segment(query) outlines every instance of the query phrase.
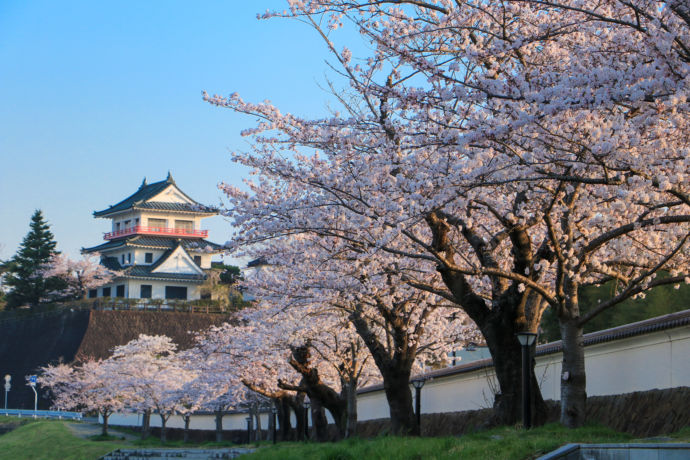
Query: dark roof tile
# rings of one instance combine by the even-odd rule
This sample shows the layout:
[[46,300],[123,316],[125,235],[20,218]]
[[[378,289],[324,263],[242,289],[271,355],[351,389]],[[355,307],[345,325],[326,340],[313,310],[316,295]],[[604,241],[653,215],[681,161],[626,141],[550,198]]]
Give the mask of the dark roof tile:
[[199,204],[178,203],[162,202],[143,202],[145,203],[135,204],[132,208],[139,209],[150,209],[170,211],[187,212],[206,213],[213,214],[217,213],[217,209],[207,206]]
[[213,252],[222,250],[222,245],[202,239],[194,238],[180,238],[179,241],[175,238],[140,235],[132,235],[123,239],[107,242],[100,245],[88,248],[82,248],[82,253],[100,252],[119,248],[123,246],[141,247],[145,247],[165,249],[174,248],[179,242],[187,251],[200,252],[204,252],[208,246]]
[[[600,331],[584,334],[584,346],[592,345],[621,339],[673,328],[690,325],[690,309],[657,317],[642,321]],[[493,367],[492,359],[489,358],[455,366],[436,370],[415,376],[413,378],[425,378],[429,379],[466,373],[485,368]],[[540,345],[536,347],[536,355],[541,356],[563,351],[561,340]],[[383,384],[376,384],[357,390],[359,394],[383,390]]]
[[193,202],[192,204],[172,203],[166,203],[162,202],[154,203],[146,203],[147,200],[157,195],[170,185],[176,185],[171,175],[169,173],[166,180],[148,184],[144,180],[139,188],[135,193],[116,204],[102,211],[96,211],[92,214],[96,217],[102,217],[114,213],[127,210],[132,208],[155,209],[170,211],[198,212],[205,213],[213,213],[217,212],[215,209],[201,204],[191,198],[178,189],[186,198]]
[[105,257],[101,259],[101,264],[110,270],[121,271],[124,278],[142,278],[166,280],[202,281],[206,279],[206,275],[171,273],[153,273],[154,270],[161,265],[180,244],[179,241],[176,245],[169,249],[152,265],[135,265],[123,267],[116,257]]

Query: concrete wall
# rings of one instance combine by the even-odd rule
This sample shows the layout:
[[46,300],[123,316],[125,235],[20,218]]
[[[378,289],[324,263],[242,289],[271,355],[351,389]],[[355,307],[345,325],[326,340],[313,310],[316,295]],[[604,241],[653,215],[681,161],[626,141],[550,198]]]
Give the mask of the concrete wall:
[[[588,346],[585,350],[588,396],[601,396],[684,386],[690,386],[690,326],[675,328]],[[492,407],[494,390],[498,387],[492,369],[488,368],[436,378],[427,382],[422,390],[422,414],[465,411]],[[544,399],[560,400],[561,352],[537,357],[536,375],[539,380]],[[358,417],[360,421],[389,418],[389,411],[383,390],[362,393],[358,395]],[[224,429],[246,429],[245,413],[237,413],[224,416]],[[191,428],[215,430],[213,416],[192,416]],[[140,420],[136,414],[128,415],[114,415],[111,419],[112,424],[137,425]],[[181,417],[171,417],[170,427],[183,427]],[[152,426],[158,426],[152,417]]]
[[[690,325],[589,346],[584,350],[587,375],[587,395],[592,396],[602,396],[657,389],[690,386]],[[492,369],[488,368],[434,379],[426,383],[422,390],[422,413],[431,413],[473,410],[492,407],[494,391],[498,386]],[[536,357],[536,373],[544,399],[560,400],[560,380],[562,353]],[[358,395],[358,414],[360,420],[364,420],[389,417],[388,408],[383,391]]]

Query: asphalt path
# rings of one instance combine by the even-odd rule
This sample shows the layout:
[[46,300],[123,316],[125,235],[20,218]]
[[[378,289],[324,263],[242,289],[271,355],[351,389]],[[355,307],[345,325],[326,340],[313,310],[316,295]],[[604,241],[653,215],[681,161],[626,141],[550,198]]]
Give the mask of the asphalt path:
[[[75,436],[86,439],[90,438],[92,436],[96,436],[102,434],[102,425],[95,423],[74,422],[76,423],[67,423],[66,425]],[[140,438],[138,436],[127,433],[121,432],[114,428],[110,427],[108,429],[108,434],[112,436],[124,437],[126,441],[132,441]]]

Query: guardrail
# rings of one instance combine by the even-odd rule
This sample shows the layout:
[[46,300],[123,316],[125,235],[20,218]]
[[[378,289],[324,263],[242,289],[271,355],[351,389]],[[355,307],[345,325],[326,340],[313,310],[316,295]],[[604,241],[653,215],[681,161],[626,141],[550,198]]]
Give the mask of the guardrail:
[[36,418],[55,418],[59,419],[82,420],[82,414],[78,412],[59,411],[41,410],[11,409],[0,409],[0,415],[22,417],[24,416]]

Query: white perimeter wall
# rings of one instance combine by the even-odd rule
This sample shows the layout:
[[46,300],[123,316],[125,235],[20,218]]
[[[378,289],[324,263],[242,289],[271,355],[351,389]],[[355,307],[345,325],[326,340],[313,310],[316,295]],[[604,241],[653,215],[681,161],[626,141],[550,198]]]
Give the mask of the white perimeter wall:
[[[592,397],[683,386],[690,386],[690,325],[678,328],[587,346],[585,352],[587,379],[587,394]],[[479,409],[492,407],[494,390],[498,387],[491,368],[436,378],[427,382],[422,390],[422,413],[450,412]],[[539,380],[544,399],[560,400],[561,352],[537,357],[535,374]],[[389,410],[384,394],[382,390],[358,395],[358,420],[389,418]],[[215,430],[215,420],[212,415],[204,416],[191,416],[190,429]],[[228,414],[223,419],[223,429],[246,429],[245,414]],[[138,425],[142,421],[138,415],[114,414],[109,421],[114,425]],[[181,417],[171,417],[167,426],[183,428]],[[160,426],[160,418],[154,414],[151,419],[151,426]],[[263,415],[262,428],[267,429],[267,416]]]

